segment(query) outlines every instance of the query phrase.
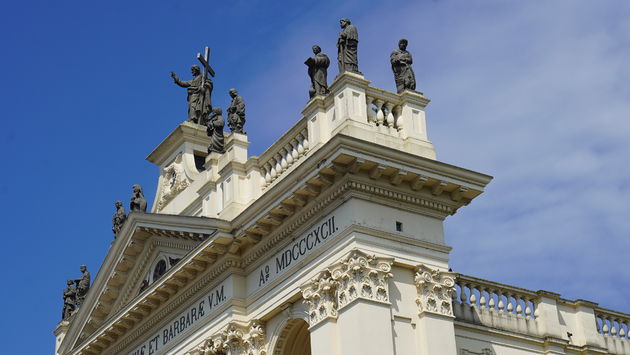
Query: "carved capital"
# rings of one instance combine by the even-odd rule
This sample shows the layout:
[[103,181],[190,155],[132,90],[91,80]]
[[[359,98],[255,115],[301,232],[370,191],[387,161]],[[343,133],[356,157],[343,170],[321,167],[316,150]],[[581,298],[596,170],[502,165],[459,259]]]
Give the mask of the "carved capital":
[[442,271],[436,269],[432,269],[424,265],[419,265],[416,271],[415,282],[417,289],[417,297],[416,302],[419,308],[419,314],[430,313],[453,317],[452,302],[452,298],[455,293],[455,286],[454,273]]
[[384,258],[378,258],[372,255],[368,255],[358,250],[354,250],[346,257],[336,264],[330,267],[332,279],[337,282],[337,292],[338,308],[341,309],[359,298],[389,304],[389,289],[387,279],[392,277],[391,271],[392,259]]
[[337,315],[336,282],[333,280],[329,271],[327,270],[321,272],[314,278],[306,284],[302,286],[302,295],[305,303],[308,307],[309,323],[311,327],[326,319],[331,318],[336,319]]
[[264,327],[260,321],[252,321],[249,326],[245,326],[234,323],[228,324],[225,329],[207,339],[201,344],[188,353],[190,355],[266,355],[266,345]]

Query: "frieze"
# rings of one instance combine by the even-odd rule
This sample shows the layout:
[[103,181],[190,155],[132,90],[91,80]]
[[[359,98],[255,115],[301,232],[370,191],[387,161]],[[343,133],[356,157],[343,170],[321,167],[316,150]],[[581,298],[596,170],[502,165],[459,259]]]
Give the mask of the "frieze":
[[336,216],[332,215],[325,218],[316,224],[306,233],[297,238],[290,244],[273,256],[265,261],[259,268],[248,276],[248,285],[253,291],[261,288],[268,284],[307,257],[312,251],[320,248],[327,240],[338,232],[340,228],[336,220]]
[[168,346],[174,340],[187,330],[200,323],[202,319],[208,317],[209,314],[232,297],[232,288],[224,282],[194,302],[184,311],[163,326],[148,339],[128,354],[131,355],[156,355],[162,353],[164,348]]

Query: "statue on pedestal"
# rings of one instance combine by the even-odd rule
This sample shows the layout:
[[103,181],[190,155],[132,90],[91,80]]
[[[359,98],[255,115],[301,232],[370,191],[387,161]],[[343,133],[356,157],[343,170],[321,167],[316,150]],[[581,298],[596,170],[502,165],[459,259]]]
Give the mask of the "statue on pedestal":
[[77,307],[76,302],[76,298],[77,290],[74,284],[74,280],[70,279],[67,282],[67,287],[63,293],[63,298],[64,304],[62,312],[62,320],[65,320],[69,318]]
[[341,18],[340,24],[342,31],[339,35],[337,44],[338,52],[338,58],[339,74],[346,72],[346,71],[361,74],[358,69],[358,32],[355,26],[351,24],[350,20],[346,18]]
[[412,62],[412,55],[406,50],[408,42],[406,39],[400,39],[398,43],[399,49],[393,51],[390,56],[390,60],[398,93],[400,94],[405,90],[410,90],[415,91],[416,85],[415,75],[411,66]]
[[313,45],[312,50],[315,55],[307,59],[305,63],[308,67],[308,74],[311,80],[311,86],[309,89],[309,97],[312,98],[316,95],[327,95],[329,92],[327,84],[327,69],[330,64],[330,60],[325,54],[321,53],[321,48],[317,45]]
[[121,201],[116,201],[115,204],[116,210],[115,214],[112,219],[112,230],[114,234],[115,239],[122,228],[123,223],[126,221],[127,215],[126,217],[126,212]]
[[245,122],[245,104],[242,98],[238,93],[236,89],[233,88],[229,90],[229,94],[232,98],[231,103],[227,110],[228,116],[228,125],[231,131],[237,133],[246,134],[243,129]]
[[222,115],[222,109],[219,107],[214,107],[210,118],[207,123],[207,134],[211,139],[211,143],[208,148],[208,153],[214,152],[224,154],[224,136],[223,132],[225,121]]
[[199,124],[204,124],[211,110],[211,95],[213,87],[212,81],[208,78],[204,78],[201,74],[200,67],[194,64],[191,68],[193,79],[189,81],[182,81],[176,76],[174,72],[171,72],[171,76],[176,84],[181,87],[187,88],[188,94],[187,98],[188,104],[188,121]]
[[76,285],[77,283],[76,290],[76,307],[79,308],[85,299],[90,287],[90,274],[85,265],[81,265],[80,268],[82,275],[80,279],[75,279]]
[[130,200],[130,211],[132,212],[136,211],[141,212],[146,212],[147,206],[147,202],[143,194],[142,188],[139,184],[132,185],[133,191]]

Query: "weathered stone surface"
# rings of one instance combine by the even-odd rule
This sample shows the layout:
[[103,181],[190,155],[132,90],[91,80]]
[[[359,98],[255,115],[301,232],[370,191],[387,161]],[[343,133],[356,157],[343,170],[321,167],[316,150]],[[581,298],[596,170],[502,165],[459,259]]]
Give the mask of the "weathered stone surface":
[[326,95],[329,93],[327,81],[327,70],[330,64],[330,60],[325,54],[321,53],[321,49],[318,45],[314,45],[312,48],[314,56],[307,59],[305,63],[308,67],[308,74],[311,81],[311,85],[309,89],[309,97],[311,98],[317,95]]

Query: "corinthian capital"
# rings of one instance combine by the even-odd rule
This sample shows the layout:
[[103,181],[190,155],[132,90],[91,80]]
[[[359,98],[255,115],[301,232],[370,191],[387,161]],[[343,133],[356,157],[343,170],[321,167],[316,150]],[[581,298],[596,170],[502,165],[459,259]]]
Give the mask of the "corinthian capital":
[[338,288],[337,292],[338,306],[340,309],[360,298],[379,302],[389,304],[389,296],[388,279],[393,275],[390,273],[393,260],[390,258],[379,258],[364,253],[358,250],[353,250],[349,255],[336,264],[330,267],[333,280],[337,282]]
[[223,330],[207,339],[201,344],[188,353],[190,355],[239,355],[243,354],[250,355],[266,355],[266,344],[263,324],[255,320],[248,326],[241,325],[233,322],[227,325]]
[[452,297],[455,292],[455,288],[454,273],[442,271],[436,269],[432,269],[424,265],[417,266],[415,278],[415,282],[417,289],[417,297],[416,302],[419,308],[420,316],[426,312],[436,314],[453,317],[452,304]]
[[326,270],[321,272],[309,282],[302,286],[302,295],[305,303],[308,307],[309,323],[311,327],[328,318],[337,318],[336,283],[332,278],[329,271]]

